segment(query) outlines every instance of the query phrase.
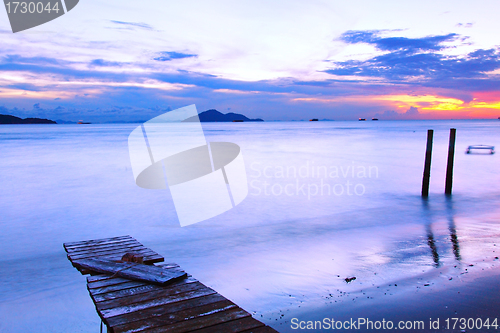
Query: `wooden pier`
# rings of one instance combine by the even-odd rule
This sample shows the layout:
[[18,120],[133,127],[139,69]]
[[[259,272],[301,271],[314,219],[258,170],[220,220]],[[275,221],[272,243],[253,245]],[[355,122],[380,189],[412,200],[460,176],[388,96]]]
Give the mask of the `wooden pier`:
[[118,261],[127,253],[132,253],[142,257],[144,264],[160,267],[168,274],[183,272],[177,264],[156,264],[164,261],[163,257],[146,247],[130,236],[123,236],[110,238],[68,243],[63,244],[68,258],[77,269],[84,274],[93,274],[87,278],[87,287],[94,303],[98,314],[106,326],[108,332],[176,332],[219,333],[232,332],[257,333],[278,332],[254,318],[247,312],[215,291],[188,275],[167,285],[162,285],[119,277],[117,275],[97,274],[78,265],[78,260],[95,258]]

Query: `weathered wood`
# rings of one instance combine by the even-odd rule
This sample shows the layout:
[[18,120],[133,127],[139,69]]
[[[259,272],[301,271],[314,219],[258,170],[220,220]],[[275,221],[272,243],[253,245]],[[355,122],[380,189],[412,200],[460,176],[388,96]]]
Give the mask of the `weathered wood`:
[[188,332],[210,326],[212,326],[240,318],[249,317],[250,315],[249,313],[240,308],[233,308],[225,311],[219,312],[213,314],[182,321],[174,324],[150,329],[144,330],[142,332],[154,333],[159,332],[172,332],[181,333]]
[[215,293],[215,291],[205,286],[197,281],[192,283],[186,284],[182,284],[175,286],[170,286],[167,288],[161,287],[145,293],[141,293],[134,295],[129,296],[119,299],[115,299],[107,301],[100,302],[96,304],[97,308],[102,310],[111,308],[115,308],[124,304],[131,304],[145,302],[155,299],[166,297],[192,291],[208,289],[208,292]]
[[83,274],[92,274],[93,272],[84,268],[78,267],[73,263],[74,260],[100,257],[112,260],[120,260],[125,253],[130,252],[136,252],[143,256],[143,263],[149,265],[156,263],[163,262],[164,258],[157,253],[148,248],[145,247],[135,239],[129,235],[102,239],[74,242],[69,242],[62,244],[68,254],[68,258],[73,264]]
[[429,128],[427,136],[427,142],[425,159],[423,176],[422,185],[422,191],[421,193],[422,197],[427,198],[429,193],[430,176],[431,166],[432,153],[433,137],[433,130]]
[[456,135],[456,131],[455,127],[450,129],[449,144],[448,154],[447,167],[446,175],[445,188],[445,194],[447,195],[451,195],[452,193],[453,173],[454,159],[455,147]]
[[[89,290],[96,288],[100,288],[104,287],[118,284],[131,282],[131,280],[129,279],[111,276],[112,275],[106,275],[102,274],[102,275],[91,276],[86,280],[88,281],[87,286]],[[96,277],[96,276],[101,278],[94,280],[90,280],[90,278]],[[184,271],[177,268],[176,270],[183,272],[185,272]],[[188,274],[186,279],[192,277]],[[147,283],[145,282],[140,282],[143,283]],[[184,281],[186,280],[182,280],[180,281]],[[172,282],[175,283],[177,282]]]
[[74,242],[67,242],[63,244],[64,248],[75,247],[86,245],[96,245],[100,244],[111,243],[124,240],[124,239],[135,240],[134,238],[128,235],[124,236],[120,236],[116,237],[108,238],[93,240],[82,241]]
[[[277,331],[272,328],[268,326],[264,326],[256,328],[240,332],[243,333],[276,333]],[[198,332],[197,330],[196,332]]]
[[211,303],[197,307],[187,309],[177,312],[171,313],[168,315],[154,316],[144,320],[130,322],[124,325],[119,325],[112,328],[116,332],[139,332],[148,329],[170,325],[180,322],[192,319],[210,315],[228,310],[238,308],[235,304],[227,300],[222,300],[222,301]]
[[[202,333],[218,333],[222,332],[227,333],[252,332],[256,332],[256,328],[263,328],[264,324],[257,320],[251,317],[247,317],[235,320],[197,330],[191,332]],[[275,332],[274,329],[270,331]]]
[[[105,293],[93,294],[91,289],[90,291],[93,298],[95,302],[101,302],[105,301],[118,299],[124,297],[137,295],[143,293],[160,290],[161,287],[156,285],[150,284],[146,284],[134,287]],[[189,277],[181,281],[176,281],[169,285],[169,287],[177,286],[183,284],[187,284],[197,282],[199,282],[195,279]]]
[[157,255],[157,253],[145,247],[141,246],[142,247],[127,248],[123,248],[104,251],[89,252],[72,254],[68,254],[69,258],[73,261],[82,259],[91,258],[110,256],[123,256],[126,252],[131,252],[145,256],[150,256]]
[[135,280],[144,281],[160,284],[166,284],[175,280],[187,277],[187,273],[173,270],[165,270],[158,267],[135,263],[118,263],[108,260],[93,258],[89,258],[87,259],[73,260],[73,264],[84,268],[90,270],[102,273],[113,274],[118,276]]
[[[128,262],[118,262],[126,252],[143,256],[145,264],[164,261],[163,257],[146,247],[130,236],[122,236],[103,239],[68,243],[63,244],[71,263],[83,273],[90,273],[89,267],[94,270],[103,271],[103,265],[107,273],[87,277],[87,287],[99,315],[107,327],[108,332],[188,332],[195,331],[199,333],[220,332],[248,332],[261,333],[276,332],[251,316],[244,310],[184,272],[178,265],[173,263],[151,266]],[[167,285],[163,285],[117,276],[137,270],[141,280],[146,275],[149,279],[153,270],[157,276],[165,278],[179,276]]]
[[[158,255],[154,254],[156,255],[147,255],[143,258],[144,262],[144,264],[151,265],[151,264],[164,261],[164,259],[162,256]],[[101,256],[97,256],[94,258],[104,258],[108,260],[114,261],[118,261],[121,260],[122,254],[120,253],[118,254]],[[86,271],[85,275],[90,273],[88,270],[84,269],[85,270],[80,269],[81,272]],[[71,258],[68,255],[68,259],[74,264]]]
[[143,286],[148,284],[146,282],[134,281],[126,280],[129,282],[122,283],[106,286],[101,287],[97,287],[93,289],[88,289],[92,296],[93,295],[103,294],[111,292],[118,291],[124,289],[138,287]]
[[97,309],[101,315],[102,318],[108,318],[141,310],[184,300],[191,299],[208,295],[216,293],[215,291],[204,288],[200,289],[194,290],[188,292],[176,294],[159,298],[154,298],[149,300],[145,302],[139,303],[127,304],[124,302],[122,306],[118,306],[113,308],[105,309],[103,310],[99,308],[99,304],[95,305]]
[[121,278],[110,275],[100,274],[100,275],[87,276],[87,281],[88,285],[95,283],[103,282],[107,280],[116,280],[121,282],[130,281],[127,279]]
[[[87,278],[88,284],[87,286],[89,290],[92,289],[96,288],[100,288],[109,286],[124,283],[128,283],[132,282],[131,280],[123,278],[118,277],[114,277],[110,275],[98,275],[94,276],[91,276]],[[99,277],[99,279],[92,280],[89,278],[93,278],[95,277]],[[192,277],[188,274],[187,278],[188,278]],[[185,272],[179,269],[177,269],[180,271]],[[142,283],[144,282],[139,282]]]
[[124,325],[136,321],[146,320],[153,317],[166,315],[170,313],[178,312],[183,310],[226,300],[224,297],[217,293],[209,295],[168,304],[162,306],[149,308],[131,313],[126,314],[109,318],[108,323],[112,326]]
[[80,255],[84,255],[88,253],[100,253],[108,251],[113,251],[120,250],[127,251],[127,249],[148,249],[141,244],[137,242],[127,242],[126,244],[122,244],[115,246],[109,246],[94,248],[91,247],[79,249],[73,251],[69,250],[67,254],[71,256]]
[[132,240],[127,240],[121,241],[117,243],[109,244],[96,245],[72,247],[66,248],[66,251],[71,254],[79,252],[83,252],[91,250],[102,250],[116,248],[124,246],[143,245],[136,240]]

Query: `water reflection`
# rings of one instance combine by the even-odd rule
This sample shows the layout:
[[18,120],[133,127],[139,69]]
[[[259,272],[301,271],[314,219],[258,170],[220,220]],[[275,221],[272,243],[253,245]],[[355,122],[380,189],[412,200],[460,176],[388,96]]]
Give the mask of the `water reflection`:
[[432,255],[434,263],[436,267],[439,267],[440,263],[439,262],[439,254],[436,247],[433,233],[431,228],[431,224],[427,224],[426,226],[427,232],[427,242],[431,250]]
[[456,260],[459,261],[461,260],[460,254],[460,250],[459,245],[454,218],[453,202],[451,196],[446,196],[446,209],[448,222],[448,226],[450,233],[450,239],[452,243],[452,247],[454,255]]
[[[429,246],[435,267],[439,267],[441,265],[440,258],[432,226],[435,221],[435,217],[433,215],[429,206],[429,198],[422,198],[422,205],[426,222],[425,224],[427,237],[427,243]],[[460,251],[460,247],[457,234],[455,220],[454,222],[455,213],[453,207],[453,201],[451,196],[446,196],[445,208],[447,221],[448,221],[448,227],[450,234],[449,238],[452,244],[452,249],[454,256],[455,260],[459,261],[461,260]]]

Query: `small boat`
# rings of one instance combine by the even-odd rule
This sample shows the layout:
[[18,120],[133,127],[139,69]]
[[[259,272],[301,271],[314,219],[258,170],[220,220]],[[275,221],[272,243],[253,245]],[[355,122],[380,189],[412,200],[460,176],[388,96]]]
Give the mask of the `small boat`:
[[308,121],[318,121],[318,119],[314,118],[315,119],[311,119]]
[[366,121],[366,118],[359,118],[359,121]]
[[80,120],[76,123],[79,124],[92,124],[89,122],[84,122],[81,120]]
[[231,122],[244,122],[244,120],[234,120]]
[[471,145],[470,147],[469,145],[466,151],[466,154],[470,154],[473,153],[473,150],[489,150],[490,155],[495,153],[494,146],[486,145]]
[[372,121],[378,121],[380,119],[376,118],[372,118]]

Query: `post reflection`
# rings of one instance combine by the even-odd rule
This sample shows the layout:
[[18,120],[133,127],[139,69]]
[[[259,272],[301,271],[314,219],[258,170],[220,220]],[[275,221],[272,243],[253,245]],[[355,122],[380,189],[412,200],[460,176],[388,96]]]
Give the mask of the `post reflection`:
[[432,257],[434,262],[435,267],[439,267],[440,264],[439,259],[439,254],[436,247],[433,233],[431,228],[431,224],[427,224],[426,228],[427,230],[427,242],[431,250]]
[[448,227],[450,232],[450,239],[452,243],[452,249],[456,260],[459,261],[461,260],[459,243],[458,240],[454,218],[453,202],[451,196],[446,196],[446,207],[448,223]]
[[439,267],[440,264],[439,259],[439,255],[435,242],[435,238],[432,229],[432,225],[433,221],[431,212],[429,206],[428,198],[424,197],[423,199],[422,197],[422,202],[424,214],[426,218],[426,223],[427,243],[431,250],[431,252],[434,264],[435,267]]
[[[426,225],[425,225],[427,237],[427,243],[431,251],[431,253],[435,268],[441,266],[440,257],[436,244],[436,240],[432,229],[433,219],[433,215],[429,206],[429,198],[422,198],[422,205],[424,213],[426,220]],[[445,208],[445,212],[448,223],[448,227],[450,235],[450,239],[452,246],[452,251],[454,255],[455,260],[460,261],[461,259],[459,242],[456,229],[456,225],[454,220],[454,216],[453,201],[451,196],[446,196]]]

